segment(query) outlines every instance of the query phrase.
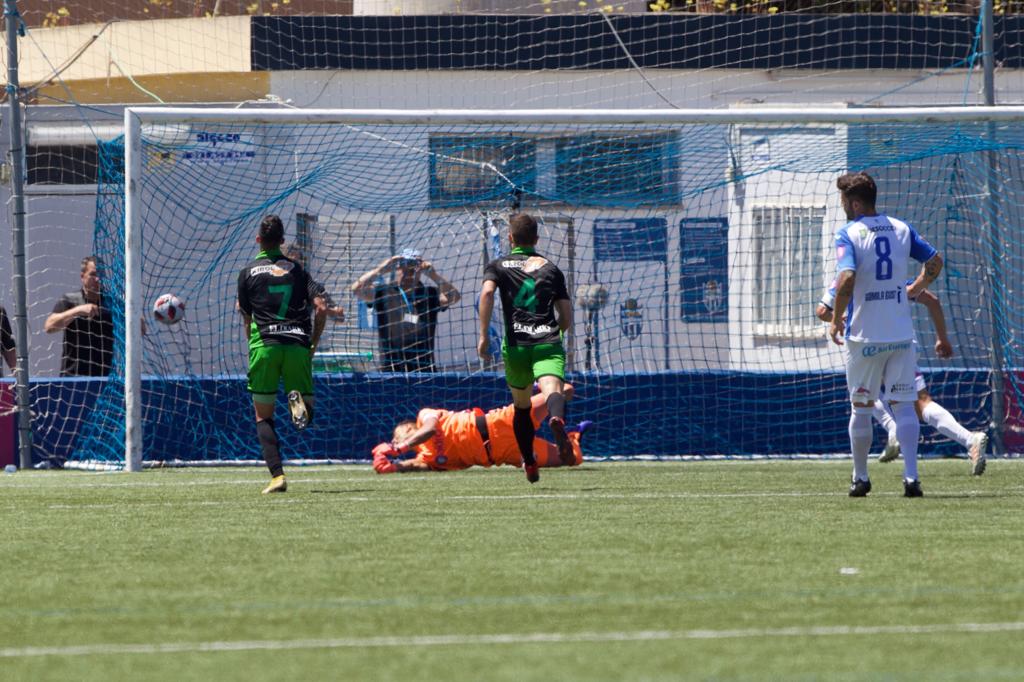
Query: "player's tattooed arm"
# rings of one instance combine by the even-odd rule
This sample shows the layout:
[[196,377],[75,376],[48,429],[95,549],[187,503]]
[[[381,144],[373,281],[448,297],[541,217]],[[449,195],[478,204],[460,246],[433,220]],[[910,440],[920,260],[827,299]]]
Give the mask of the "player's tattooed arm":
[[907,294],[908,298],[917,298],[938,276],[941,273],[944,263],[941,255],[937,253],[923,264],[921,271],[918,276],[907,290]]

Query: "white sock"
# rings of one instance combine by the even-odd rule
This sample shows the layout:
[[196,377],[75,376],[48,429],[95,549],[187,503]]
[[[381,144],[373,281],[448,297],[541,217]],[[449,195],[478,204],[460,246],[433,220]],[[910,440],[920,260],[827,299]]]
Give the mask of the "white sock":
[[969,448],[971,433],[957,422],[955,418],[944,408],[931,400],[922,411],[922,416],[925,422],[933,427],[946,437],[958,443],[965,448]]
[[872,415],[872,408],[853,406],[849,424],[849,433],[854,464],[853,479],[858,480],[869,480],[868,471],[868,457],[873,438]]
[[873,415],[875,419],[887,432],[889,440],[896,439],[896,424],[888,407],[882,400],[876,400],[873,409]]
[[917,461],[918,442],[920,433],[920,424],[913,403],[909,402],[893,403],[891,406],[897,427],[896,431],[904,461],[904,476],[906,480],[918,480]]

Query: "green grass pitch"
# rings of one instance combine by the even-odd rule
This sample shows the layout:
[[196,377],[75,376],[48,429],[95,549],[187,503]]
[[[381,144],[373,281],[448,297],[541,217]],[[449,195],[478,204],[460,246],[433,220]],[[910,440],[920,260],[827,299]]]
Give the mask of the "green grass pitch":
[[0,477],[4,598],[0,604],[0,680],[545,680],[1018,680],[1024,678],[1024,462],[996,460],[982,477],[970,477],[966,461],[929,461],[922,464],[923,500],[902,498],[901,464],[870,464],[875,491],[866,499],[848,499],[849,462],[594,463],[574,470],[543,471],[541,483],[531,487],[519,471],[506,468],[449,474],[376,476],[367,466],[289,469],[289,493],[261,497],[266,472],[257,469],[163,470],[131,475],[28,471]]

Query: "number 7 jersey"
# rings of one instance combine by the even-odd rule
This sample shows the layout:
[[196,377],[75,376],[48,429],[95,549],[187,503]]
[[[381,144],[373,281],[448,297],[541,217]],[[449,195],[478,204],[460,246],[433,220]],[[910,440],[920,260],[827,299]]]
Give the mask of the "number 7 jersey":
[[250,349],[273,345],[303,345],[308,347],[311,341],[311,325],[312,300],[317,295],[306,272],[296,261],[286,258],[278,251],[260,252],[256,258],[240,271],[238,279],[238,302],[241,312],[252,317],[250,340]]
[[846,311],[846,338],[856,342],[896,342],[913,340],[914,332],[910,309],[906,294],[909,259],[924,263],[936,254],[936,250],[908,224],[895,218],[880,214],[873,216],[863,216],[849,223],[837,232],[835,240],[837,263],[837,274],[847,270],[854,271],[856,276],[854,292]]

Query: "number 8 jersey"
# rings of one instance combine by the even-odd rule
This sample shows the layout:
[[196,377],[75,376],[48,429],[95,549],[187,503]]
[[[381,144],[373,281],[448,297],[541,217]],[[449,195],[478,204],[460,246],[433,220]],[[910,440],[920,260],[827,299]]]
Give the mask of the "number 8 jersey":
[[846,339],[857,342],[892,342],[907,341],[914,338],[913,324],[906,292],[909,258],[924,263],[936,254],[936,250],[906,222],[880,214],[873,216],[863,216],[849,223],[836,233],[837,274],[847,270],[854,271],[856,276],[854,291],[846,312]]

